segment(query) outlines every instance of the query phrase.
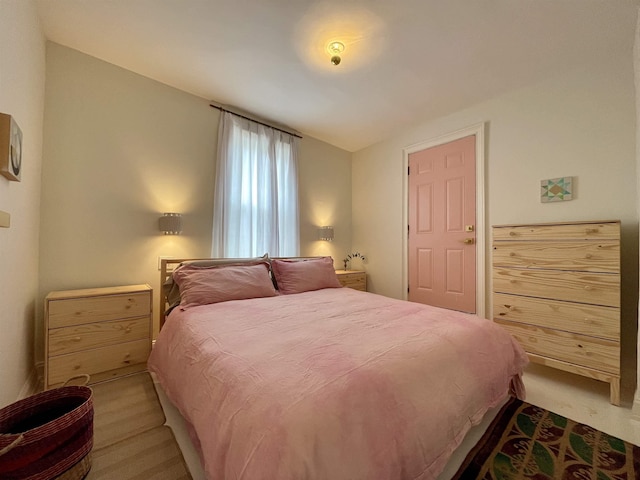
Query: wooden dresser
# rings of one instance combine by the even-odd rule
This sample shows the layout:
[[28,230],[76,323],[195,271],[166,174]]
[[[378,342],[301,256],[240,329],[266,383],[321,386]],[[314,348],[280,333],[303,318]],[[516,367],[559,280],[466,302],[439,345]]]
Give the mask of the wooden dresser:
[[45,352],[44,389],[60,386],[71,377],[82,374],[90,375],[89,384],[144,370],[151,347],[152,329],[152,288],[148,285],[123,286],[51,292],[45,299]]
[[615,405],[620,404],[620,221],[595,221],[518,225],[493,226],[493,318],[516,338],[528,353],[531,361],[610,383],[610,402]]
[[348,287],[357,290],[366,291],[367,289],[366,272],[362,271],[348,270],[336,270],[336,274],[340,283],[345,287]]

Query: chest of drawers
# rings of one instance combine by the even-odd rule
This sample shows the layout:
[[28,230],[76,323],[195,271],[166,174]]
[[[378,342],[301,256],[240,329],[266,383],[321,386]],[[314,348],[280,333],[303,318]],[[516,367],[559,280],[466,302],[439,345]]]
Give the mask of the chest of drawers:
[[346,270],[337,270],[336,273],[339,281],[343,287],[348,287],[356,290],[367,291],[366,272],[362,271]]
[[493,319],[513,335],[526,350],[531,361],[610,383],[610,401],[617,406],[620,402],[620,222],[616,221],[493,226]]
[[51,292],[45,299],[45,354],[44,387],[48,389],[60,386],[71,377],[87,373],[93,383],[144,370],[151,347],[152,329],[152,288],[148,285],[123,286]]

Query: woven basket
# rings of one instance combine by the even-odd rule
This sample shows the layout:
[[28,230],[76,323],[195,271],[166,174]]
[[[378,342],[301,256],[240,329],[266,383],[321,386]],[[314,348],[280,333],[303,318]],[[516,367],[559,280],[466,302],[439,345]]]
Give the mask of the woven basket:
[[93,402],[91,389],[85,386],[65,386],[37,394],[14,403],[0,410],[0,478],[8,480],[48,480],[56,478],[73,479],[82,479],[92,466],[90,453],[93,445]]

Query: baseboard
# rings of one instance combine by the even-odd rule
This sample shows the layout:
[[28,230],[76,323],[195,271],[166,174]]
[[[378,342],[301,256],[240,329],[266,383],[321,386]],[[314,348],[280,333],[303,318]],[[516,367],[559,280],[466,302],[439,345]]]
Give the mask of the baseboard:
[[37,393],[38,377],[37,373],[36,368],[33,368],[30,374],[22,388],[20,392],[17,400],[23,399]]
[[42,390],[42,374],[44,366],[44,362],[38,362],[31,371],[27,379],[20,392],[17,400],[20,400],[35,394]]

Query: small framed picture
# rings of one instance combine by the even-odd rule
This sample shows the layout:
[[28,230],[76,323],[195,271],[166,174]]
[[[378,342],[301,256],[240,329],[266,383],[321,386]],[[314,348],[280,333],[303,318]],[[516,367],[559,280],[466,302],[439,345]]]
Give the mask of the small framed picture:
[[12,116],[7,114],[0,113],[0,173],[8,179],[12,181],[21,181],[22,163],[22,132]]
[[573,177],[561,177],[559,178],[549,179],[541,181],[541,202],[543,203],[565,201],[572,200],[573,196]]

